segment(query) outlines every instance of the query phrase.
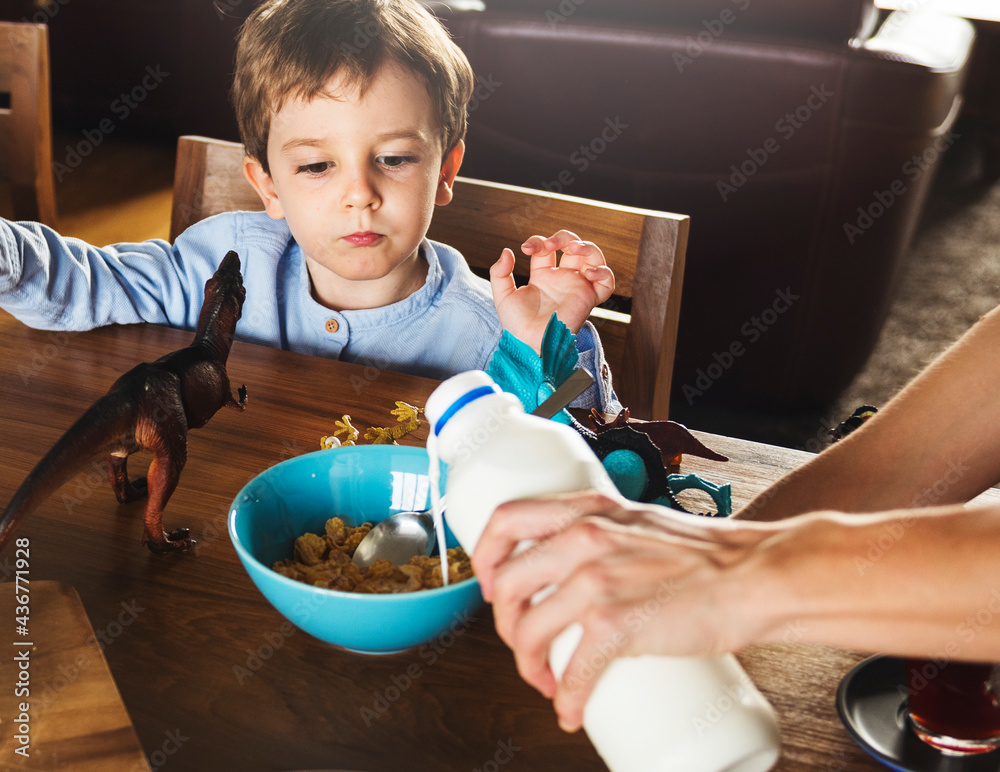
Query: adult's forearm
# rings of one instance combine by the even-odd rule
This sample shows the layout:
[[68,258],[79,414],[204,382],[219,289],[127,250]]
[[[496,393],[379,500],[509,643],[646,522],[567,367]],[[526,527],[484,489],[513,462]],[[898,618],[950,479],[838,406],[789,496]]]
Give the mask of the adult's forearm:
[[1000,506],[972,509],[955,506],[872,515],[816,514],[793,519],[760,544],[738,574],[750,597],[741,601],[768,620],[760,641],[796,641],[897,654],[1000,662],[1000,562],[995,559],[1000,540]]
[[1000,399],[996,398],[1000,365],[1000,308],[988,313],[956,344],[917,377],[879,413],[850,436],[826,450],[758,496],[737,515],[745,519],[773,520],[822,509],[850,512],[875,512],[904,507],[922,507],[967,501],[1000,479]]

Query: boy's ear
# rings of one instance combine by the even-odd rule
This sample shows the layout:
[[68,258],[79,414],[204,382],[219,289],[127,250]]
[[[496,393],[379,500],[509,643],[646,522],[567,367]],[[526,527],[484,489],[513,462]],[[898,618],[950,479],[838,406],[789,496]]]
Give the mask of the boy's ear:
[[465,145],[463,140],[459,140],[457,144],[448,154],[443,161],[436,193],[435,204],[442,206],[448,204],[452,200],[453,194],[452,186],[460,168],[464,157]]
[[274,183],[269,173],[264,170],[261,164],[257,159],[246,155],[243,162],[243,171],[245,176],[259,196],[267,213],[271,218],[276,220],[284,218],[283,209],[274,188]]

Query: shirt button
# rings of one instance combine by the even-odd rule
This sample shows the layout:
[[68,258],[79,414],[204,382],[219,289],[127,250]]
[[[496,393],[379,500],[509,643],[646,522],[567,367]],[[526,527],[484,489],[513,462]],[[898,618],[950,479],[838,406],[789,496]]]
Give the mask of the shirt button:
[[606,381],[609,377],[609,370],[606,363],[602,365],[602,379]]
[[325,327],[326,331],[330,333],[336,333],[339,328],[339,322],[335,319],[330,319],[326,320]]

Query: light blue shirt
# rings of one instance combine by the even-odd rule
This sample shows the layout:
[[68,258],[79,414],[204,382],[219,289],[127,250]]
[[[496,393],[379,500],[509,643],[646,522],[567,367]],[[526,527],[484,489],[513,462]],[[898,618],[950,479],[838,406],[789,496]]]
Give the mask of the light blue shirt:
[[[378,308],[336,312],[313,299],[305,261],[284,220],[274,220],[262,212],[229,212],[203,220],[183,232],[172,245],[160,239],[97,248],[78,239],[64,237],[42,224],[0,221],[0,306],[32,328],[79,331],[109,324],[151,323],[196,330],[205,284],[229,249],[238,253],[247,295],[236,339],[298,352],[439,379],[470,369],[485,369],[502,333],[488,281],[475,276],[462,256],[451,247],[424,239],[420,249],[429,267],[424,285],[402,301]],[[597,332],[588,322],[577,336],[580,364],[595,376],[596,383],[573,405],[616,413],[619,408]]]

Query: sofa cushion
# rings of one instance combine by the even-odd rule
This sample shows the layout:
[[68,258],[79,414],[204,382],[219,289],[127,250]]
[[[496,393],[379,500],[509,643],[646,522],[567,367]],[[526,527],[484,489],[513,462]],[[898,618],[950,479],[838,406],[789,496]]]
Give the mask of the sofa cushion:
[[549,0],[542,5],[534,0],[486,0],[486,8],[490,11],[529,13],[544,17],[547,22],[556,24],[571,17],[575,19],[599,19],[622,23],[664,24],[710,30],[731,15],[742,17],[742,29],[768,33],[781,33],[814,39],[841,41],[854,37],[873,22],[876,12],[873,0],[720,0],[672,0],[668,2],[651,2],[647,0]]

